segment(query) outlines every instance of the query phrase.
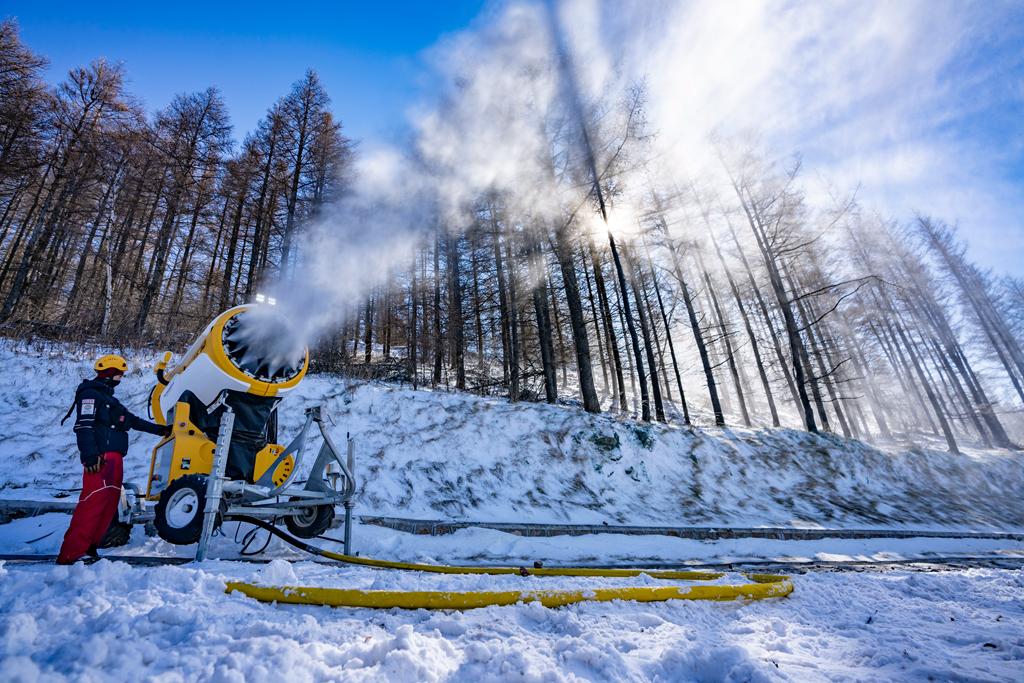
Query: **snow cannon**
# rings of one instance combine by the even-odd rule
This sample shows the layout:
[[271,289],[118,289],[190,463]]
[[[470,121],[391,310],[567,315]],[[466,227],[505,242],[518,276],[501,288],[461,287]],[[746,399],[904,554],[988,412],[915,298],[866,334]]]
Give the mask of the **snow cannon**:
[[[271,528],[282,522],[294,537],[315,539],[332,526],[338,506],[344,506],[344,541],[346,553],[351,551],[352,513],[356,491],[353,438],[347,436],[347,451],[343,454],[335,445],[320,404],[305,407],[302,427],[286,446],[278,443],[278,407],[284,396],[299,384],[309,368],[309,352],[299,333],[273,305],[249,304],[229,309],[215,318],[175,364],[168,352],[155,368],[156,379],[149,402],[152,419],[173,428],[153,449],[145,495],[136,485],[126,484],[133,501],[123,505],[118,521],[127,525],[150,521],[162,540],[178,545],[197,544],[196,560],[205,559],[209,541],[224,521],[234,519]],[[319,431],[320,447],[311,466],[302,468],[303,457],[314,430]]]
[[309,361],[308,349],[295,334],[285,318],[269,305],[248,304],[232,308],[217,316],[202,332],[177,363],[172,364],[172,354],[168,352],[156,366],[156,383],[150,396],[150,412],[155,422],[173,425],[173,433],[154,448],[146,497],[152,500],[158,498],[162,491],[180,477],[192,474],[210,474],[213,463],[221,413],[226,404],[233,412],[234,420],[226,473],[228,478],[256,483],[264,480],[277,485],[285,482],[295,466],[294,456],[281,457],[285,449],[277,442],[277,406],[282,397],[298,385],[307,372]]

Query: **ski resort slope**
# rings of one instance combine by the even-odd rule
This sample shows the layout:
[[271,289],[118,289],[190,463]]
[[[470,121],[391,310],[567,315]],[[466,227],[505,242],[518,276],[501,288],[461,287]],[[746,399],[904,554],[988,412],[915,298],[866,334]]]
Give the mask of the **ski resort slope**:
[[[285,440],[296,434],[305,407],[322,403],[338,443],[350,433],[355,441],[360,494],[355,513],[435,519],[546,523],[660,525],[949,528],[1014,531],[1024,528],[1020,491],[1024,490],[1024,455],[1015,451],[970,451],[961,455],[903,445],[878,448],[832,435],[813,436],[796,430],[689,428],[638,423],[608,415],[589,415],[574,407],[530,403],[510,404],[506,400],[350,381],[327,375],[309,376],[281,405],[281,434]],[[80,379],[89,375],[96,349],[4,344],[0,345],[0,377],[7,399],[0,406],[0,434],[4,435],[5,456],[0,463],[0,498],[34,498],[61,495],[80,486],[80,469],[70,424],[59,425]],[[132,368],[117,392],[128,407],[145,416],[155,354],[128,354]],[[134,434],[131,452],[125,462],[126,480],[144,484],[154,437]]]
[[261,604],[237,594],[224,595],[224,580],[241,579],[264,583],[434,590],[469,590],[486,585],[538,587],[542,580],[517,577],[446,577],[276,561],[261,568],[229,562],[208,562],[203,568],[179,567],[135,568],[107,561],[70,567],[0,565],[0,670],[5,681],[130,680],[249,682],[292,681],[710,681],[941,680],[1018,681],[1024,659],[1024,577],[1021,572],[982,570],[933,573],[821,573],[798,576],[791,597],[761,602],[590,603],[558,610],[527,604],[459,612],[340,609]]

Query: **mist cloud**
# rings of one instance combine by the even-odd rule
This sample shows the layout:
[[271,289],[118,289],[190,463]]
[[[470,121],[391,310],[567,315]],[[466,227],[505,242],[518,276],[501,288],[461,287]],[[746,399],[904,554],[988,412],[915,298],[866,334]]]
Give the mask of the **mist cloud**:
[[[619,101],[639,82],[646,87],[645,109],[660,174],[723,181],[710,137],[756,133],[767,149],[780,156],[802,154],[809,200],[825,201],[824,181],[847,191],[859,185],[861,199],[901,219],[920,209],[963,223],[984,263],[1006,266],[1021,257],[1019,217],[1024,206],[1020,191],[1001,175],[998,162],[1021,150],[1021,138],[1002,140],[976,127],[989,112],[1022,104],[1024,92],[994,89],[993,80],[1007,77],[991,61],[1024,74],[1013,46],[1024,38],[1022,10],[1013,4],[920,1],[888,2],[702,2],[672,1],[599,3],[592,0],[570,0],[555,6],[583,96],[590,105]],[[409,268],[416,245],[440,223],[449,231],[467,228],[476,202],[486,192],[502,193],[518,216],[544,218],[577,199],[549,181],[544,123],[565,104],[555,64],[546,4],[520,1],[493,4],[473,26],[433,47],[424,58],[441,89],[427,94],[410,114],[411,144],[367,151],[359,157],[349,192],[308,227],[298,281],[279,287],[278,297],[307,319],[310,333],[352,311],[392,270]],[[995,235],[1001,236],[1001,256],[990,248]]]

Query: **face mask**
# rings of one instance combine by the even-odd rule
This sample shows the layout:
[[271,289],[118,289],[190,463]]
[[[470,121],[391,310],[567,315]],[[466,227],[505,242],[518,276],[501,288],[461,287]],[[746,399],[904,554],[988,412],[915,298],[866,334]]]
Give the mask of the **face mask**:
[[120,383],[121,377],[114,377],[112,378],[103,378],[101,381],[112,388],[116,387]]

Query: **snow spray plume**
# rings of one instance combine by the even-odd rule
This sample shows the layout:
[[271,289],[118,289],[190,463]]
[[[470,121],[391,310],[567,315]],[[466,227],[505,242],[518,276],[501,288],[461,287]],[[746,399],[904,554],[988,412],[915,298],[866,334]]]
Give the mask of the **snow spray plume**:
[[237,367],[252,376],[263,381],[285,381],[294,377],[301,371],[305,355],[305,345],[289,324],[288,320],[271,306],[258,306],[232,317],[224,327],[223,340],[226,354]]
[[[299,335],[310,341],[346,317],[394,273],[408,271],[417,245],[437,230],[459,233],[475,223],[482,198],[494,197],[506,222],[517,229],[562,223],[593,188],[593,179],[581,183],[579,160],[566,159],[587,149],[564,138],[585,113],[597,169],[603,172],[603,146],[621,136],[622,122],[615,109],[637,83],[644,83],[644,114],[653,140],[631,167],[644,166],[644,178],[624,170],[615,177],[615,205],[607,222],[613,226],[627,223],[614,215],[629,206],[642,207],[654,189],[669,197],[694,178],[726,197],[733,193],[709,134],[730,138],[754,128],[766,149],[803,153],[806,178],[829,177],[840,187],[850,188],[863,181],[861,197],[898,211],[910,203],[954,216],[966,192],[982,199],[982,217],[999,226],[1020,211],[1006,208],[998,187],[975,160],[989,155],[985,148],[940,134],[951,102],[964,97],[942,76],[966,46],[989,34],[999,12],[986,16],[986,4],[913,1],[894,3],[697,2],[674,0],[629,3],[570,0],[553,4],[517,0],[493,5],[471,28],[443,40],[429,55],[439,85],[436,100],[413,113],[413,143],[404,150],[372,149],[357,161],[348,193],[306,226],[300,258],[288,280],[272,290]],[[700,222],[665,217],[674,232],[703,230]],[[571,53],[575,86],[569,89],[559,58]],[[821,203],[822,192],[808,187],[808,201]]]
[[434,106],[418,110],[413,121],[415,135],[412,150],[402,153],[392,149],[373,149],[357,162],[353,183],[346,195],[329,207],[308,227],[293,278],[272,288],[278,309],[288,317],[303,339],[312,340],[354,311],[392,273],[408,271],[417,246],[438,230],[458,233],[473,225],[481,196],[501,196],[503,210],[520,222],[537,221],[555,215],[563,201],[559,188],[550,185],[550,152],[545,126],[552,110],[559,105],[552,50],[543,5],[517,2],[503,7],[497,19],[453,37],[433,52],[434,64],[448,86]]
[[286,281],[276,283],[270,290],[279,314],[287,318],[296,336],[306,344],[314,343],[321,333],[348,317],[374,289],[386,281],[390,272],[400,268],[407,268],[424,231],[434,223],[432,200],[423,175],[415,172],[414,164],[392,151],[374,152],[360,162],[355,178],[346,195],[324,211],[307,229],[293,273]]

